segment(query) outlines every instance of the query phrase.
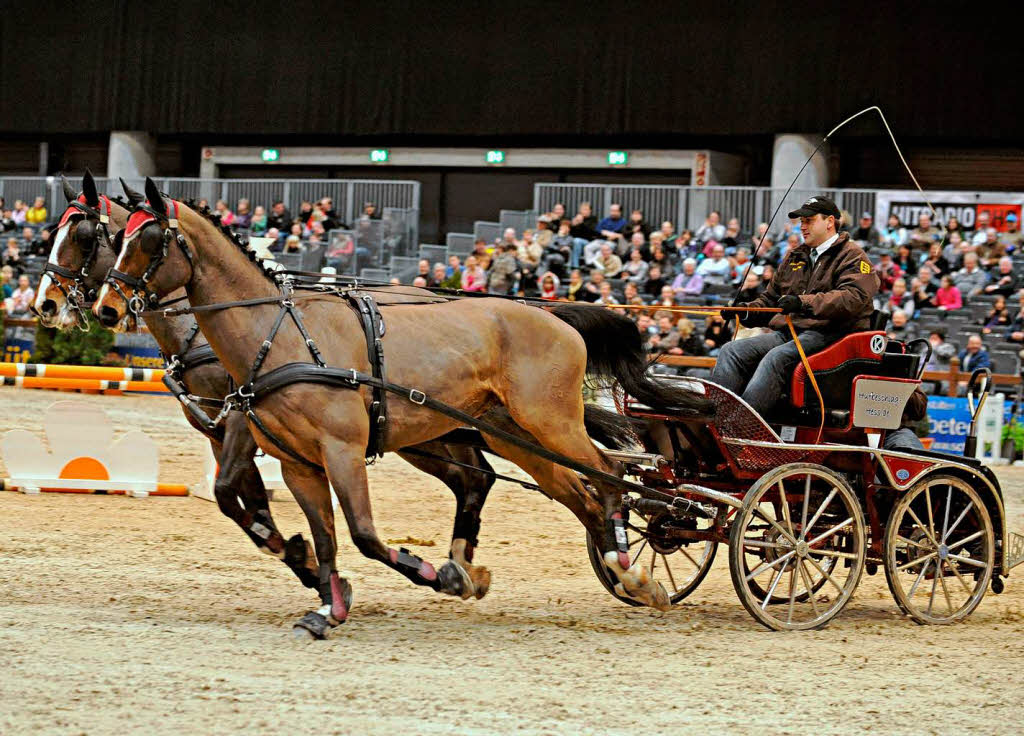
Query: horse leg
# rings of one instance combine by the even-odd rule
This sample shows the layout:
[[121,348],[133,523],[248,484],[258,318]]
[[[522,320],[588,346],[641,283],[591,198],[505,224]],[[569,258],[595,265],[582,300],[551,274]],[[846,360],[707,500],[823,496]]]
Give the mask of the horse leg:
[[318,566],[318,578],[317,587],[322,604],[320,608],[307,614],[294,625],[297,632],[306,632],[316,638],[324,638],[329,630],[346,620],[352,603],[352,587],[347,580],[339,576],[336,566],[337,549],[331,493],[327,478],[322,471],[293,461],[282,461],[282,476],[306,517],[312,533]]
[[354,543],[364,556],[379,561],[397,571],[417,585],[427,586],[436,591],[465,598],[473,594],[473,584],[468,574],[454,559],[450,559],[439,568],[403,549],[397,550],[388,547],[380,539],[374,526],[365,468],[363,444],[356,442],[336,441],[323,448],[324,463],[330,482],[337,493]]
[[236,523],[261,551],[281,559],[307,588],[318,587],[318,574],[312,548],[298,533],[286,541],[278,530],[270,512],[268,495],[253,457],[257,448],[243,413],[233,411],[225,421],[225,432],[222,442],[210,438],[215,454],[219,461],[219,469],[214,488],[214,495],[221,512]]
[[[456,499],[456,509],[449,557],[465,570],[472,583],[472,588],[464,592],[464,596],[473,595],[479,599],[487,593],[492,578],[487,567],[471,565],[477,545],[481,510],[494,481],[491,467],[480,450],[469,446],[429,442],[416,447],[439,457],[429,458],[409,453],[398,453],[407,461],[419,469],[442,480],[452,491]],[[448,460],[481,468],[483,472],[478,472],[452,464]]]
[[[601,549],[605,565],[615,573],[622,587],[619,593],[651,607],[667,611],[672,605],[665,588],[651,577],[650,571],[638,561],[631,564],[625,542],[621,489],[607,482],[580,478],[577,474],[559,466],[554,470],[543,467],[554,465],[526,453],[528,457],[516,461],[525,471],[534,473],[521,462],[528,462],[545,480],[534,476],[540,486],[572,509],[571,502],[583,503],[583,515],[577,514]],[[534,441],[546,448],[608,474],[621,476],[621,467],[606,458],[586,434],[583,423],[583,402],[578,390],[572,391],[571,377],[567,389],[559,391],[554,383],[536,387],[537,393],[517,387],[521,395],[507,404],[512,421],[533,437]],[[550,397],[560,397],[553,402]]]

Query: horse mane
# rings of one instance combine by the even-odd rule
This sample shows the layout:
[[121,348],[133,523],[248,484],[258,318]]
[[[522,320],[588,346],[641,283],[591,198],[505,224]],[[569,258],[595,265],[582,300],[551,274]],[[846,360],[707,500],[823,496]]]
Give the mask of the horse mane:
[[274,268],[266,265],[264,259],[258,257],[254,250],[249,248],[248,241],[245,241],[229,228],[221,223],[219,215],[213,213],[207,205],[199,207],[195,199],[190,199],[183,203],[211,224],[226,238],[247,256],[248,260],[252,262],[270,282],[276,286],[280,286],[275,277],[276,272]]

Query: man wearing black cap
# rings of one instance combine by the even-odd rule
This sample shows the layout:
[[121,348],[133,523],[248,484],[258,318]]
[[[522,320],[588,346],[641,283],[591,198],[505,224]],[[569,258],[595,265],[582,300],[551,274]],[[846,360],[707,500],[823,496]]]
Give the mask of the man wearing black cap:
[[809,355],[820,351],[849,333],[868,329],[873,309],[873,299],[879,288],[879,280],[862,248],[851,240],[848,233],[837,233],[841,213],[834,202],[825,196],[814,196],[788,215],[799,220],[804,243],[788,251],[766,290],[755,300],[738,306],[781,308],[782,314],[757,312],[740,313],[740,322],[749,327],[769,326],[772,332],[728,343],[722,348],[711,379],[738,394],[759,413],[766,414],[784,394],[800,356],[786,324],[787,315],[791,318],[805,352]]

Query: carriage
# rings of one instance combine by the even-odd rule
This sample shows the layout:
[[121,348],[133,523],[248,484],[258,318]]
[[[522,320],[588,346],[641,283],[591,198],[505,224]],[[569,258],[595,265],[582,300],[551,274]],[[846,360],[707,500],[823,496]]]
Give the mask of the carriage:
[[[717,412],[713,424],[654,410],[621,396],[620,409],[646,425],[651,453],[612,453],[648,491],[626,494],[626,543],[632,561],[649,559],[652,574],[664,584],[675,604],[697,589],[713,564],[719,544],[727,544],[731,577],[741,602],[756,620],[775,631],[824,627],[848,603],[865,571],[870,575],[882,568],[899,609],[920,624],[947,624],[965,619],[978,605],[989,587],[998,594],[1003,588],[1003,576],[1024,560],[1024,536],[1008,532],[999,480],[977,459],[924,451],[881,450],[886,434],[899,428],[905,405],[919,383],[930,349],[925,340],[903,345],[878,330],[852,334],[806,360],[817,381],[812,381],[803,364],[794,371],[783,413],[766,421],[735,394],[707,380],[679,377],[714,403]],[[984,370],[973,373],[967,393],[976,420],[990,387],[990,375]],[[594,571],[611,594],[633,605],[616,587],[617,582],[591,541],[589,548]],[[967,446],[973,449],[974,421]]]

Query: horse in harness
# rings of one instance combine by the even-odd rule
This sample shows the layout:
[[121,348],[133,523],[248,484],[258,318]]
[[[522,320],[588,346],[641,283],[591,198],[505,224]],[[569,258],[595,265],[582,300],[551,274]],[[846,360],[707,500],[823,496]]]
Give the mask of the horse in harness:
[[[318,573],[312,546],[298,534],[285,541],[271,516],[265,487],[253,459],[257,446],[242,414],[222,412],[223,401],[200,397],[222,397],[232,390],[230,378],[205,340],[194,318],[149,314],[145,322],[168,362],[165,383],[182,405],[187,421],[208,437],[219,466],[214,492],[220,510],[242,528],[259,549],[282,559],[308,588],[318,587]],[[90,172],[83,177],[83,192],[77,193],[63,181],[68,207],[60,219],[34,307],[42,325],[64,329],[88,329],[87,309],[117,256],[116,244],[130,214],[130,208],[145,198],[122,183],[131,203],[100,195]],[[479,526],[479,515],[495,474],[481,452],[470,445],[435,442],[421,448],[408,448],[403,456],[416,467],[442,480],[453,491],[457,502],[454,537],[471,556]],[[381,301],[430,298],[429,292],[402,286],[382,296]],[[485,569],[481,567],[479,593],[486,592]],[[127,327],[134,327],[137,318],[130,314]]]
[[[457,300],[437,305],[387,305],[383,321],[366,300],[343,289],[283,282],[208,217],[175,200],[165,200],[151,180],[146,180],[147,203],[137,205],[120,237],[124,244],[92,310],[106,327],[123,329],[127,320],[184,286],[191,307],[163,310],[165,315],[192,313],[237,387],[226,400],[248,419],[259,446],[282,461],[282,474],[306,515],[314,535],[321,606],[297,623],[318,637],[348,617],[352,586],[337,573],[334,518],[328,482],[337,492],[353,541],[363,554],[393,568],[416,584],[459,597],[475,589],[474,566],[453,542],[451,558],[438,568],[404,550],[391,549],[379,539],[373,523],[364,462],[368,450],[393,451],[438,439],[465,426],[477,428],[488,448],[525,469],[545,493],[569,508],[599,543],[606,562],[632,600],[663,609],[669,606],[667,593],[642,564],[630,564],[623,533],[621,468],[594,445],[585,429],[581,388],[587,367],[602,358],[631,394],[650,404],[706,413],[708,402],[684,389],[662,386],[647,378],[635,326],[622,316],[588,306],[559,305],[560,316],[508,300]],[[404,399],[387,402],[386,426],[370,421],[385,392]],[[387,373],[373,354],[387,353]],[[608,337],[626,340],[617,349]]]

